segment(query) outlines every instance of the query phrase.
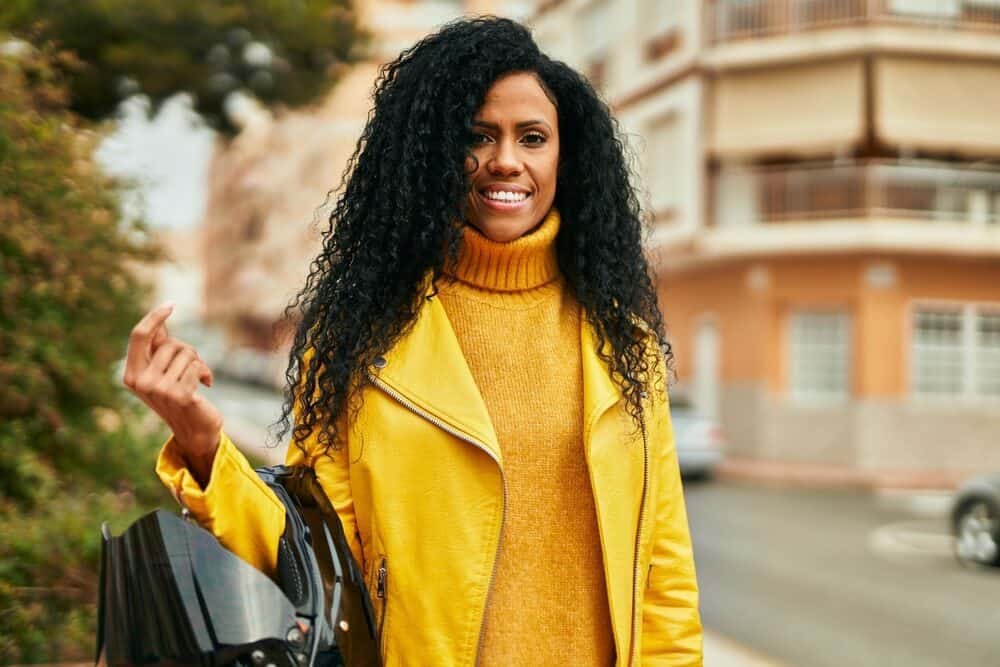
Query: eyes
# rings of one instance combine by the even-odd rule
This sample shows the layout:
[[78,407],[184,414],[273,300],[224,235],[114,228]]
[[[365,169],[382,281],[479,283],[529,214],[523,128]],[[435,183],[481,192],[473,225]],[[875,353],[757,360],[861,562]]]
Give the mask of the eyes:
[[[519,139],[519,143],[531,146],[539,146],[545,144],[548,139],[546,135],[539,131],[528,131]],[[492,143],[496,141],[492,136],[486,133],[477,131],[473,131],[470,136],[470,143],[473,147],[480,146]]]

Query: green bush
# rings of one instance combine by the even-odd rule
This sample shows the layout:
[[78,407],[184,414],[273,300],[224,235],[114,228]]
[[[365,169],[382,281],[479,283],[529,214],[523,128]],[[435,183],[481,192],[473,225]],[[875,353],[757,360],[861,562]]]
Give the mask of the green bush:
[[160,257],[142,223],[122,220],[119,202],[121,187],[97,170],[92,155],[98,135],[83,128],[66,107],[66,91],[57,74],[72,60],[46,49],[0,60],[0,663],[92,658],[101,522],[111,518],[118,530],[143,512],[169,500],[151,473],[155,450],[165,435],[156,421],[121,388],[115,365],[124,352],[128,333],[143,311],[150,293],[129,268]]

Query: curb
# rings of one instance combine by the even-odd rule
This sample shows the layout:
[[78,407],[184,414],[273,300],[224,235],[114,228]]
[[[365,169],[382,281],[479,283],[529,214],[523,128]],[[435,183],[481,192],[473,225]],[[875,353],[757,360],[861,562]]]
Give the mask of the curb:
[[739,457],[726,457],[715,469],[715,474],[719,479],[773,485],[864,489],[875,490],[891,489],[933,491],[938,490],[947,491],[954,490],[960,483],[975,472],[958,470],[942,471],[902,470],[865,470],[850,466],[752,459]]

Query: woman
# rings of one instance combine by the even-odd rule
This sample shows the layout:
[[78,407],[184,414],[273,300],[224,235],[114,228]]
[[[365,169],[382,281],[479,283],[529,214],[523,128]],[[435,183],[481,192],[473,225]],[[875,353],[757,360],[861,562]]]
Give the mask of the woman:
[[[319,255],[296,304],[302,317],[291,350],[283,424],[296,415],[288,463],[312,465],[336,509],[366,577],[379,621],[383,655],[388,665],[701,665],[701,634],[693,560],[666,398],[667,344],[642,249],[639,205],[610,113],[581,75],[540,53],[526,29],[508,20],[484,18],[454,22],[420,42],[383,69],[376,85],[372,114],[355,151]],[[265,572],[273,572],[284,511],[222,431],[222,417],[197,391],[198,382],[211,383],[211,373],[192,348],[165,333],[169,307],[149,312],[132,335],[125,382],[163,417],[174,433],[157,462],[157,472],[183,505],[226,546]]]

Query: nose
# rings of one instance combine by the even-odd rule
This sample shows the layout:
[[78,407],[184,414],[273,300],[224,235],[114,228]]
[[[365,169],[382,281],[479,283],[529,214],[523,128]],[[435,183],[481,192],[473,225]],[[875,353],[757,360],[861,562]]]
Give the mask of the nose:
[[511,141],[500,141],[495,144],[495,150],[488,160],[487,167],[491,174],[508,176],[519,174],[522,168],[521,162],[517,154],[516,144]]

